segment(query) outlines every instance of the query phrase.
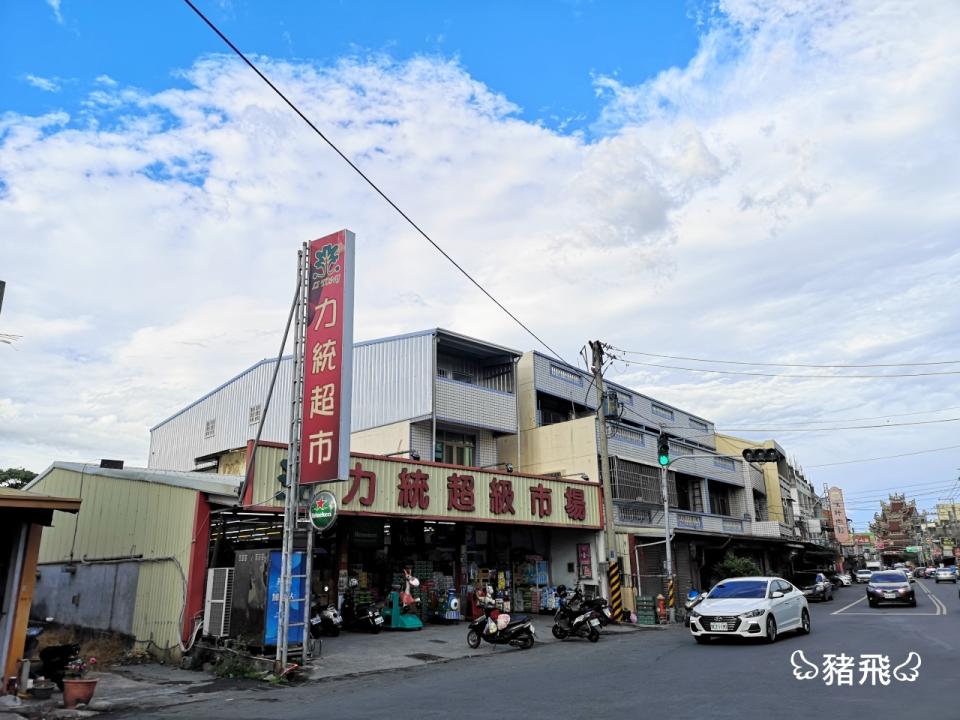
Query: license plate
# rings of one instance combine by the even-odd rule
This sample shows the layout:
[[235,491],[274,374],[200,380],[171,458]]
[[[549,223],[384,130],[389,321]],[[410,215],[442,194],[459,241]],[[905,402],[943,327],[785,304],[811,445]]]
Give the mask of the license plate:
[[884,598],[887,599],[894,599],[896,598],[896,594],[894,593],[884,593]]
[[379,625],[383,624],[384,620],[381,616],[376,616],[378,617],[375,617],[374,621],[376,625]]
[[594,618],[590,619],[589,623],[590,625],[595,627],[600,625],[600,621],[598,619]]
[[713,622],[715,623],[710,623],[710,627],[711,631],[727,631],[727,627],[728,627],[726,623],[719,623]]

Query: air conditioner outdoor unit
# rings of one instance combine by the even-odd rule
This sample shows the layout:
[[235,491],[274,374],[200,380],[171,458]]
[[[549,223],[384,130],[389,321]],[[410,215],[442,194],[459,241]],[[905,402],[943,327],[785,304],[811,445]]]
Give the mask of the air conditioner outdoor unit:
[[232,599],[234,568],[212,568],[208,570],[203,630],[205,636],[222,637],[229,636]]

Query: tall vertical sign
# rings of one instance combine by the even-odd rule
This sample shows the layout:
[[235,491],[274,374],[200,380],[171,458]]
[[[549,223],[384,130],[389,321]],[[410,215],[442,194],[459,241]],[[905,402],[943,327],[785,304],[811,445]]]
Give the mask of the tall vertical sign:
[[351,412],[355,235],[347,229],[309,242],[307,270],[307,295],[305,341],[303,351],[303,388],[299,483],[307,484],[346,479],[348,475]]

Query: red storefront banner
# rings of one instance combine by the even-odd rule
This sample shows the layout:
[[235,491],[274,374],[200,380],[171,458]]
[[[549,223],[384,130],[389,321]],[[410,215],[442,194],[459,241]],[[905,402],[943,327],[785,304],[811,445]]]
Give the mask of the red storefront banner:
[[308,294],[303,364],[303,413],[300,455],[300,483],[306,484],[346,479],[348,475],[351,411],[353,323],[354,234],[346,229],[310,242],[307,273]]

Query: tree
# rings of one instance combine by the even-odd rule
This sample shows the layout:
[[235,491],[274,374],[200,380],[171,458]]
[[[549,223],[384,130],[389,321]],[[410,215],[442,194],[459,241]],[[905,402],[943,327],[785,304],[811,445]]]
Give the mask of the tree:
[[738,556],[731,552],[728,552],[722,561],[714,568],[712,585],[726,578],[752,576],[760,576],[760,570],[756,563],[750,558]]
[[37,473],[21,468],[8,468],[0,472],[0,487],[16,489],[21,488],[34,479],[37,475]]

